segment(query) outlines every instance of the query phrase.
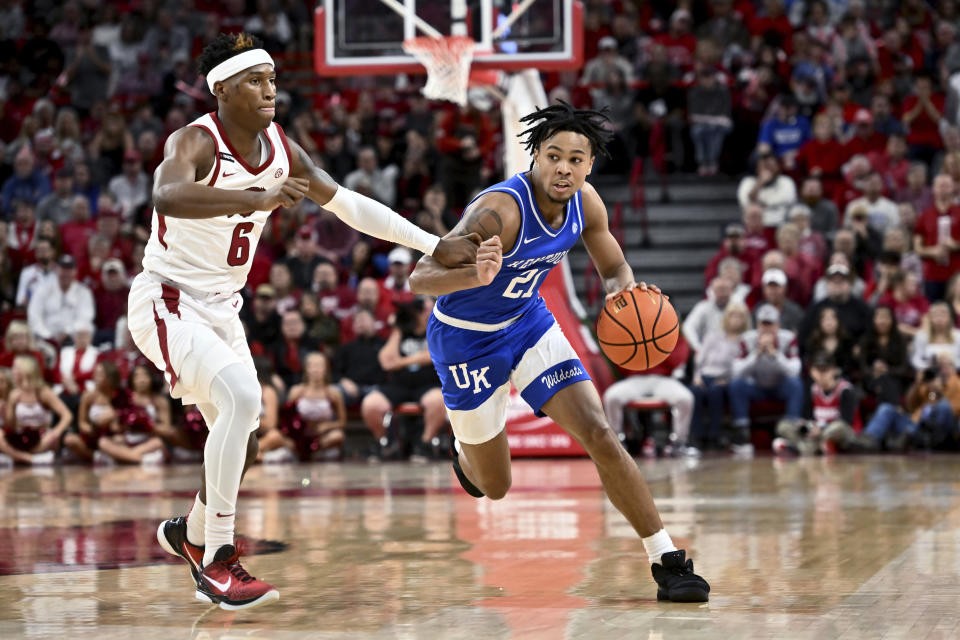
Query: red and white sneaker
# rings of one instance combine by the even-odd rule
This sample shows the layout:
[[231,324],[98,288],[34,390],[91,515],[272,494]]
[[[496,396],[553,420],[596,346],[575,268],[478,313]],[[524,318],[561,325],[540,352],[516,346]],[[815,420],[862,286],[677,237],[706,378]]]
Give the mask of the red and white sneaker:
[[160,523],[157,532],[157,538],[160,545],[167,553],[180,557],[188,564],[193,582],[197,581],[201,566],[205,547],[194,545],[187,540],[187,528],[186,517],[176,517]]
[[233,545],[222,545],[215,554],[214,561],[201,569],[197,581],[196,599],[203,601],[218,604],[222,610],[236,610],[254,607],[279,599],[279,592],[272,586],[250,575],[239,563],[240,551]]

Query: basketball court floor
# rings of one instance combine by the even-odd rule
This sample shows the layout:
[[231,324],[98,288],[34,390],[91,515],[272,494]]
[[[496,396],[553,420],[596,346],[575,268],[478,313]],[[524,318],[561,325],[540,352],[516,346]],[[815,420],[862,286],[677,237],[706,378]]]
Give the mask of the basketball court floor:
[[238,510],[238,530],[248,538],[247,568],[280,588],[280,602],[232,614],[194,600],[186,565],[171,561],[155,542],[157,522],[188,507],[198,480],[196,467],[16,470],[0,474],[0,638],[463,638],[816,639],[947,639],[960,637],[960,458],[952,456],[776,460],[771,458],[640,461],[674,539],[692,552],[698,570],[713,583],[711,602],[701,605],[659,604],[641,543],[604,497],[592,465],[586,460],[519,460],[514,465],[514,488],[504,501],[474,500],[459,489],[448,464],[335,464],[254,468],[245,481]]

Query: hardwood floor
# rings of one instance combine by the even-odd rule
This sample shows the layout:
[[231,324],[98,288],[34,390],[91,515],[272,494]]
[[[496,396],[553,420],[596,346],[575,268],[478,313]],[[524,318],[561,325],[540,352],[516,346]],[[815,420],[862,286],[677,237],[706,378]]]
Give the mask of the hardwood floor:
[[630,527],[603,496],[593,465],[587,460],[516,460],[513,489],[504,501],[474,500],[460,490],[447,464],[327,464],[254,468],[243,483],[237,528],[252,544],[244,566],[281,590],[280,602],[233,614],[195,601],[186,566],[165,555],[154,539],[159,520],[187,511],[198,482],[197,467],[91,469],[80,467],[0,471],[0,638],[355,638],[479,638],[804,639],[952,639],[960,637],[960,456],[732,460],[728,458],[640,462],[674,541],[686,548],[713,589],[708,605],[659,604],[642,545]]

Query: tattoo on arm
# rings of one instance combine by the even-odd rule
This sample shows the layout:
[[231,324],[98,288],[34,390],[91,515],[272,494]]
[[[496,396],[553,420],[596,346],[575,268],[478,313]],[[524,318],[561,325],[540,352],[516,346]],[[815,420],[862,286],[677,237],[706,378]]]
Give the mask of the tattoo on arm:
[[463,232],[467,234],[475,232],[479,234],[484,241],[496,235],[502,234],[503,230],[503,222],[501,216],[496,210],[486,207],[481,207],[469,213],[463,221]]

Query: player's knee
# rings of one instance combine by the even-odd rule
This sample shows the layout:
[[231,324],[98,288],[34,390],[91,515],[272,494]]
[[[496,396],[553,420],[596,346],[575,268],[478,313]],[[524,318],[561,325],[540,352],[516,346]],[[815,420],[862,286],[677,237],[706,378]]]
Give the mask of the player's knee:
[[492,500],[499,500],[504,498],[509,491],[512,485],[512,478],[509,473],[505,475],[500,475],[491,479],[487,479],[482,483],[484,492],[487,497]]
[[[256,386],[246,385],[240,388],[234,389],[234,400],[237,413],[239,415],[255,417],[259,415],[261,407],[261,389],[258,382]],[[256,420],[251,423],[256,427]]]

